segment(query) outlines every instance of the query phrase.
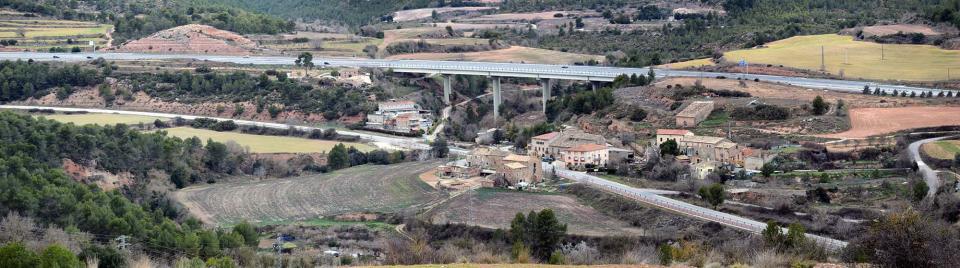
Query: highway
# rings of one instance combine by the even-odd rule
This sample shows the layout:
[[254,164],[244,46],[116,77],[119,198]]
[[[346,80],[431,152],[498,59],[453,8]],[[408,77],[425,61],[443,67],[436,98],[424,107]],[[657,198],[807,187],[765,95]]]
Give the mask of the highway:
[[[690,217],[717,223],[726,226],[750,232],[756,234],[760,234],[766,228],[766,224],[755,220],[702,207],[666,197],[658,193],[636,188],[584,173],[567,170],[561,167],[555,167],[548,163],[543,163],[544,170],[552,170],[557,176],[575,181],[630,198],[650,206],[669,211]],[[837,251],[847,246],[847,242],[811,234],[806,234],[807,238],[832,251]],[[785,227],[781,231],[786,232]]]
[[[623,74],[646,75],[649,68],[632,68],[597,66],[558,65],[538,64],[481,62],[415,60],[395,60],[352,58],[314,58],[313,62],[316,66],[387,68],[400,72],[435,74],[439,73],[454,74],[563,79],[599,81],[611,81],[617,76]],[[108,60],[164,60],[185,59],[242,64],[267,65],[291,65],[296,58],[280,56],[240,56],[132,53],[105,53],[99,52],[75,53],[6,52],[0,52],[0,60],[27,60],[77,62],[100,58]],[[855,93],[861,91],[866,84],[873,88],[878,87],[890,91],[894,90],[912,92],[921,92],[932,91],[936,93],[947,90],[851,80],[840,80],[737,73],[685,71],[679,70],[655,69],[657,77],[724,77],[728,79],[741,78],[751,80],[757,79],[764,81],[791,85],[808,88],[830,90]]]

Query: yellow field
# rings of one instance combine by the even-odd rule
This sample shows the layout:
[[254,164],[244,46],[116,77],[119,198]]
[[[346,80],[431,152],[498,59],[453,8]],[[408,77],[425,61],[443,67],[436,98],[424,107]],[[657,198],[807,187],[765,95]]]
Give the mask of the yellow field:
[[146,116],[114,114],[107,114],[89,113],[87,114],[72,114],[70,115],[64,114],[42,115],[42,117],[53,120],[65,123],[73,123],[77,125],[95,124],[100,125],[104,125],[125,124],[132,125],[140,123],[151,124],[157,119],[166,120],[162,118]]
[[709,58],[703,59],[697,59],[674,63],[665,64],[658,66],[662,68],[677,69],[706,66],[712,66],[716,64]]
[[45,37],[63,37],[74,36],[91,35],[104,34],[113,26],[109,25],[103,25],[87,27],[53,27],[47,28],[40,26],[28,25],[30,26],[18,27],[0,27],[0,37],[9,38],[18,37],[17,32],[19,30],[24,30],[24,38]]
[[[871,42],[854,41],[853,37],[834,34],[799,36],[777,41],[767,44],[765,48],[732,51],[724,54],[725,61],[737,62],[743,59],[752,64],[770,64],[819,71],[821,63],[821,45],[824,49],[825,71],[838,75],[842,69],[845,77],[885,80],[930,81],[946,80],[949,67],[953,79],[960,77],[960,51],[942,49],[928,45],[909,45],[889,44],[883,45]],[[881,45],[883,52],[883,60],[881,60]]]
[[[175,128],[164,129],[170,136],[174,136],[182,138],[188,138],[196,136],[202,140],[212,139],[219,142],[233,141],[245,147],[249,148],[250,152],[257,153],[306,153],[329,152],[333,146],[341,142],[280,136],[254,135],[235,132],[220,132],[203,129],[197,129],[186,127],[179,127]],[[357,143],[342,142],[345,146],[352,146],[364,152],[374,149],[368,145]]]
[[945,140],[943,141],[938,141],[925,144],[921,147],[924,152],[929,156],[934,158],[952,160],[956,154],[960,153],[960,140]]

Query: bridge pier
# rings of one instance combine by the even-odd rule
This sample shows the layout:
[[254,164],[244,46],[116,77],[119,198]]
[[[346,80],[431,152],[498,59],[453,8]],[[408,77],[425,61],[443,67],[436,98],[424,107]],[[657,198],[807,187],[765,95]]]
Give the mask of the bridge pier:
[[491,82],[493,93],[493,103],[494,107],[493,111],[494,115],[494,124],[496,124],[498,120],[499,114],[499,110],[502,103],[502,97],[501,86],[499,77],[491,77]]
[[542,111],[545,115],[546,113],[547,103],[550,98],[551,98],[552,84],[552,80],[550,79],[540,79],[542,100]]
[[444,103],[448,105],[451,103],[450,98],[450,96],[452,92],[452,88],[451,83],[452,75],[449,75],[441,74],[441,76],[443,84],[443,89]]

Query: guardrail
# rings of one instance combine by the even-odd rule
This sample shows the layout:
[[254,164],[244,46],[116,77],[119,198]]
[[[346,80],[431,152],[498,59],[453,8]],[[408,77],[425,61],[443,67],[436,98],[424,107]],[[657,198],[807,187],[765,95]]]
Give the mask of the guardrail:
[[[558,176],[596,187],[611,192],[621,195],[651,206],[683,215],[717,223],[749,232],[755,234],[761,234],[767,224],[738,216],[709,209],[650,193],[639,191],[635,188],[593,176],[560,168],[554,168],[554,173]],[[838,240],[806,233],[807,238],[832,251],[837,251],[845,247],[848,243]],[[781,228],[781,232],[786,232],[786,228]]]

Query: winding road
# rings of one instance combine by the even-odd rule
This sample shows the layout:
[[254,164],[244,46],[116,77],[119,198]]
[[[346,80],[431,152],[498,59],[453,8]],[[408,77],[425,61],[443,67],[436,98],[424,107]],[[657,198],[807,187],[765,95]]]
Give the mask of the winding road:
[[918,166],[918,171],[922,176],[928,187],[927,197],[934,197],[940,186],[940,180],[936,170],[935,170],[924,162],[921,156],[920,150],[923,144],[953,137],[956,136],[944,136],[942,137],[938,137],[919,140],[909,144],[908,148],[910,157]]

